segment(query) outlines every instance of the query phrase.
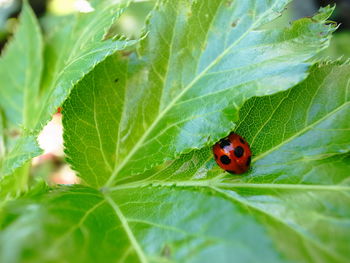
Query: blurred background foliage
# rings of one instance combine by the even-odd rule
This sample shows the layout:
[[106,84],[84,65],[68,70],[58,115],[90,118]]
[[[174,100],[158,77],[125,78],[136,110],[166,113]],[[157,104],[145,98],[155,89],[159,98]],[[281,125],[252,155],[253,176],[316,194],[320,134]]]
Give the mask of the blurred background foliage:
[[[338,59],[344,61],[350,57],[350,0],[335,0],[331,1],[321,0],[294,0],[288,6],[282,16],[266,26],[271,28],[288,26],[291,21],[304,17],[313,15],[319,8],[323,6],[336,4],[336,8],[330,20],[337,22],[339,26],[338,30],[334,33],[330,47],[322,52],[319,58],[323,59],[332,60]],[[51,122],[45,127],[39,138],[39,143],[44,150],[44,154],[34,159],[32,166],[32,176],[43,178],[50,184],[61,183],[67,184],[80,182],[74,173],[64,161],[62,133],[62,117],[59,110]],[[40,22],[44,33],[49,31],[64,16],[69,16],[76,12],[88,12],[93,10],[86,0],[28,0]],[[145,22],[156,1],[154,0],[135,0],[129,6],[120,18],[116,22],[111,29],[107,37],[117,34],[122,34],[130,38],[137,38],[142,34]],[[21,8],[22,0],[0,0],[0,52],[14,33]],[[104,0],[107,1],[119,1],[117,0]]]
[[[344,54],[349,54],[350,26],[350,0],[294,0],[286,9],[283,15],[269,26],[287,26],[292,21],[307,16],[312,16],[321,6],[332,5],[336,4],[336,8],[331,19],[339,24],[339,28],[335,34],[330,49],[323,54],[337,58]],[[48,30],[55,21],[55,17],[68,15],[80,11],[84,12],[88,8],[86,0],[28,0],[39,19],[44,30]],[[156,1],[154,0],[134,0],[124,13],[122,17],[116,23],[111,30],[111,34],[117,33],[121,33],[131,38],[139,37],[142,30],[146,17]],[[17,18],[21,9],[21,0],[0,0],[0,49],[2,49],[6,42],[13,33],[17,22]],[[104,0],[108,2],[113,0]]]

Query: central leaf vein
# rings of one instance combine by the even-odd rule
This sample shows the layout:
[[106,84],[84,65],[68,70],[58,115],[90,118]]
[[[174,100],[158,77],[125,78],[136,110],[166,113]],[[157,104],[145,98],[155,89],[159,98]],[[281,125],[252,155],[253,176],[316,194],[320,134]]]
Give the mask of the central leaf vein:
[[122,212],[119,207],[109,195],[105,194],[105,198],[112,207],[120,220],[125,231],[131,243],[141,262],[142,263],[147,263],[148,261],[146,256],[139,243],[138,242],[131,229],[126,218]]

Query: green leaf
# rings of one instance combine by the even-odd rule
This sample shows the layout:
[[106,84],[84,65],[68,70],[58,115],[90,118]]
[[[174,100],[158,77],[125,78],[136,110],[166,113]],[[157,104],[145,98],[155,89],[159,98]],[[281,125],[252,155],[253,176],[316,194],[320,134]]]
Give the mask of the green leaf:
[[[199,132],[193,128],[192,135],[174,136],[166,129],[173,124],[168,119],[159,121],[159,127],[167,136],[168,140],[161,149],[153,144],[141,145],[139,137],[125,136],[126,130],[147,130],[147,117],[153,124],[154,111],[140,111],[142,99],[150,103],[155,102],[145,95],[151,86],[157,95],[156,80],[154,86],[147,67],[149,57],[133,58],[129,62],[124,53],[110,58],[98,66],[79,83],[64,106],[66,147],[71,162],[88,184],[103,187],[100,191],[82,186],[61,186],[51,189],[41,188],[35,189],[16,201],[5,203],[0,214],[0,262],[247,262],[348,262],[348,249],[350,245],[349,211],[350,197],[349,172],[350,166],[349,135],[350,65],[324,64],[313,66],[308,78],[294,88],[270,96],[241,100],[246,103],[240,111],[234,110],[231,117],[224,115],[231,121],[240,116],[236,130],[248,140],[255,155],[250,173],[242,176],[229,175],[218,168],[212,156],[210,144],[221,134],[215,126],[228,124],[217,120],[209,130],[205,125],[202,132],[212,136],[207,143],[198,143],[195,137]],[[293,32],[287,47],[295,45],[295,52],[300,55],[300,60],[289,54],[288,60],[303,69],[295,72],[288,66],[294,78],[289,79],[280,72],[286,86],[305,76],[307,49],[315,32],[311,28],[324,26],[315,18],[296,22],[297,28],[277,32]],[[138,157],[129,153],[134,142],[148,159],[137,165],[125,161],[124,173],[114,172],[113,187],[105,183],[122,159],[114,153],[125,151],[124,156]],[[200,109],[205,113],[212,104],[222,110],[230,107],[221,100],[210,96],[206,100],[215,99],[215,103],[203,106],[193,103],[187,110],[176,108],[181,118]],[[166,160],[175,157],[169,148],[190,143],[194,144],[188,149],[183,148],[174,155],[182,153],[177,159],[164,162],[156,167],[157,157]],[[310,26],[310,40],[304,42],[298,39],[302,26]],[[249,96],[261,95],[259,87],[268,88],[267,83],[258,78],[254,89]],[[161,90],[164,98],[171,97],[174,86],[170,84]],[[196,95],[205,88],[221,88],[201,83],[197,90],[188,89]],[[184,73],[179,74],[186,83],[186,65],[180,64]],[[177,26],[186,26],[183,20],[186,16],[179,16]],[[173,54],[172,60],[176,61],[182,52]],[[269,77],[267,69],[259,65],[262,71]],[[150,56],[159,59],[155,50]],[[272,47],[277,51],[279,46],[276,42]],[[276,66],[274,59],[267,64]],[[305,50],[302,56],[296,50]],[[177,73],[172,69],[166,75]],[[136,124],[130,129],[129,121]],[[179,77],[172,76],[169,82]],[[223,133],[230,131],[226,126]],[[254,30],[252,34],[263,32]],[[223,98],[230,100],[227,94]]]
[[98,67],[75,88],[65,106],[64,118],[66,151],[71,163],[89,185],[102,186],[108,178],[107,185],[113,185],[116,177],[140,173],[154,166],[190,150],[212,144],[235,127],[239,109],[247,99],[253,96],[268,94],[291,87],[306,77],[309,59],[328,44],[329,36],[334,29],[333,25],[326,25],[325,20],[331,12],[331,8],[322,9],[315,17],[297,21],[289,28],[281,30],[259,30],[259,27],[276,17],[283,8],[286,1],[259,2],[259,4],[224,1],[183,1],[160,1],[150,19],[148,27],[149,33],[139,49],[139,56],[129,55],[130,59],[123,57],[116,59]]
[[41,150],[38,145],[35,137],[30,134],[24,134],[21,138],[16,134],[21,132],[19,127],[28,127],[36,106],[35,100],[39,95],[41,73],[43,66],[42,52],[43,50],[43,42],[38,23],[31,9],[26,1],[24,1],[23,10],[19,18],[20,22],[16,33],[13,39],[3,52],[0,62],[0,100],[0,104],[3,114],[1,134],[2,146],[2,153],[0,157],[0,175],[4,175],[9,174],[26,163],[27,161],[40,154]]
[[45,40],[45,51],[43,51],[42,37],[35,17],[26,2],[21,16],[21,22],[13,40],[9,44],[0,61],[0,79],[5,80],[0,83],[0,105],[6,116],[6,128],[8,132],[3,134],[10,134],[12,128],[20,135],[18,140],[7,136],[6,154],[2,162],[1,175],[8,175],[41,152],[36,141],[36,137],[41,129],[50,119],[52,115],[67,97],[74,85],[100,62],[113,53],[137,42],[133,40],[129,41],[122,38],[110,39],[104,39],[108,29],[121,14],[121,6],[117,4],[108,4],[104,2],[95,5],[95,11],[87,14],[80,14],[60,19],[58,25],[49,32]]
[[350,47],[348,44],[350,41],[350,32],[346,31],[345,32],[343,31],[344,32],[339,32],[333,35],[331,40],[330,45],[328,48],[321,52],[319,56],[327,59],[331,59],[335,60],[338,59],[346,61],[346,60],[350,58]]
[[[292,89],[269,96],[252,98],[246,102],[240,112],[240,118],[236,132],[244,137],[249,143],[253,153],[252,169],[242,177],[238,176],[234,179],[251,184],[257,183],[324,184],[328,185],[337,184],[347,184],[350,146],[349,142],[350,134],[350,124],[348,120],[350,112],[350,64],[320,63],[311,68],[309,77],[304,81]],[[179,160],[169,161],[160,166],[137,175],[133,175],[117,178],[116,185],[129,183],[138,185],[141,180],[146,186],[151,178],[152,183],[165,180],[169,181],[188,179],[189,174],[195,178],[209,178],[220,175],[225,176],[216,165],[212,157],[211,146],[182,155]]]
[[[80,186],[59,187],[46,193],[37,191],[6,205],[0,218],[0,259],[5,262],[45,262],[60,261],[89,262],[259,262],[347,262],[350,243],[350,212],[347,208],[350,204],[350,177],[349,124],[348,119],[350,107],[349,77],[350,65],[321,64],[313,67],[308,78],[292,89],[270,96],[250,99],[241,110],[238,130],[251,144],[255,156],[250,174],[241,176],[232,176],[219,169],[213,159],[210,146],[188,153],[138,175],[118,178],[117,186],[99,191]],[[112,58],[107,63],[114,63]]]
[[[255,157],[253,158],[254,168],[246,180],[252,181],[268,180],[272,182],[297,182],[302,181],[310,175],[314,173],[313,169],[318,165],[323,165],[323,160],[341,158],[342,154],[350,151],[350,125],[349,121],[350,111],[349,103],[350,99],[350,81],[349,76],[350,66],[346,64],[339,66],[333,64],[313,68],[307,81],[288,91],[270,97],[258,98],[253,99],[246,104],[241,111],[242,122],[238,125],[237,132],[244,135],[251,145]],[[261,109],[264,104],[264,112],[258,111]],[[297,163],[301,164],[298,168],[294,167]],[[255,176],[257,171],[260,176]],[[283,119],[283,125],[280,124]]]
[[19,168],[36,156],[41,155],[42,151],[37,142],[36,136],[32,135],[25,135],[18,139],[14,147],[6,156],[3,161],[1,168],[1,175],[6,175],[11,174],[14,170]]
[[38,97],[40,87],[41,73],[43,66],[43,60],[42,56],[43,48],[43,42],[39,26],[36,17],[26,1],[24,1],[23,9],[20,15],[18,29],[11,42],[7,46],[3,52],[0,62],[0,106],[3,111],[9,126],[17,126],[22,125],[27,128],[32,119],[31,115],[35,109],[36,104],[34,100]]
[[[8,204],[3,211],[0,221],[1,230],[0,239],[1,244],[0,259],[5,262],[92,262],[118,261],[125,262],[261,262],[262,258],[268,262],[346,262],[349,243],[349,230],[348,225],[350,214],[344,206],[344,202],[348,203],[349,186],[290,185],[246,184],[230,182],[222,182],[216,178],[209,180],[194,180],[165,182],[154,185],[124,185],[104,194],[92,189],[80,187],[62,187],[43,195],[23,199]],[[348,159],[347,170],[350,168]]]
[[47,36],[46,43],[45,56],[46,62],[43,83],[43,89],[47,92],[43,98],[46,103],[42,104],[36,121],[34,125],[39,129],[42,124],[42,120],[47,120],[57,109],[63,102],[70,92],[73,86],[98,64],[108,56],[119,50],[123,50],[128,46],[135,44],[137,40],[126,40],[121,37],[116,37],[113,39],[105,39],[106,34],[113,23],[120,15],[122,11],[121,5],[104,2],[95,1],[95,11],[88,13],[80,13],[72,17],[67,17]]
[[[179,159],[138,176],[133,176],[118,180],[118,185],[111,190],[117,203],[121,199],[129,199],[123,207],[127,218],[131,217],[134,223],[136,213],[138,224],[161,229],[173,227],[168,221],[163,222],[164,214],[160,215],[165,200],[172,198],[175,209],[165,209],[173,216],[172,223],[189,208],[181,209],[188,203],[197,207],[197,222],[209,216],[203,206],[196,206],[195,200],[201,200],[199,194],[182,201],[181,197],[185,195],[184,190],[191,192],[201,189],[210,189],[214,191],[213,195],[246,209],[242,214],[253,216],[266,231],[269,239],[282,257],[278,262],[292,261],[297,262],[347,262],[348,247],[350,246],[349,231],[350,214],[348,210],[350,189],[349,179],[350,157],[349,131],[350,127],[349,118],[350,114],[349,77],[350,65],[330,65],[316,66],[312,69],[309,78],[293,89],[275,95],[249,100],[240,112],[241,120],[236,131],[245,136],[250,144],[255,155],[250,173],[244,176],[232,176],[222,172],[215,166],[210,147],[183,156]],[[230,225],[237,214],[217,224],[222,228]],[[249,261],[248,254],[232,261]],[[257,234],[246,231],[241,237],[246,235],[260,238]],[[148,202],[156,202],[162,200],[153,210]],[[220,211],[221,206],[216,202],[211,209]],[[180,222],[184,228],[190,217]],[[216,250],[214,255],[222,255],[224,251]],[[166,191],[157,199],[158,190]],[[249,249],[256,251],[256,242]],[[264,257],[264,253],[257,252],[259,257]],[[139,238],[143,240],[144,231]],[[230,259],[235,256],[228,253]],[[175,195],[180,190],[180,196]],[[146,211],[144,214],[136,211]]]
[[[350,74],[350,65],[315,65],[307,80],[290,90],[271,96],[250,99],[240,112],[241,119],[236,131],[245,137],[251,145],[254,155],[252,170],[247,175],[234,177],[220,171],[214,163],[210,147],[187,154],[174,161],[140,175],[127,178],[119,178],[118,185],[110,190],[113,194],[115,202],[122,206],[126,218],[131,218],[130,222],[147,228],[139,237],[140,243],[144,239],[144,235],[160,229],[155,236],[165,236],[163,228],[172,229],[174,222],[189,210],[187,203],[196,207],[194,221],[200,225],[204,218],[210,217],[210,209],[220,213],[220,208],[228,206],[216,202],[207,211],[204,204],[200,206],[195,202],[204,198],[197,193],[192,196],[187,196],[188,192],[212,190],[211,194],[221,198],[246,210],[228,218],[221,214],[222,221],[212,224],[215,233],[221,233],[214,227],[218,225],[224,229],[232,224],[239,215],[252,216],[264,230],[276,251],[277,262],[347,262],[348,249],[350,245],[349,230],[350,214],[348,210],[350,189],[349,179],[350,157],[349,130],[350,102]],[[226,262],[226,258],[237,262],[252,261],[259,261],[267,255],[256,250],[256,242],[247,247],[256,252],[257,259],[248,258],[250,254],[244,255],[217,250],[215,245],[207,245],[210,249],[214,250],[213,255],[224,255],[228,256],[215,262]],[[253,237],[259,240],[260,235],[246,230],[240,237]],[[192,217],[187,217],[178,225],[181,230],[186,229],[186,223],[191,221]],[[166,206],[168,199],[172,199],[172,209]],[[167,240],[159,242],[159,247],[169,244]],[[164,210],[171,214],[171,219],[167,219]],[[198,249],[199,253],[206,251],[205,246]],[[237,245],[232,245],[229,250],[233,252]],[[245,229],[246,224],[242,224],[238,229]],[[135,235],[139,235],[139,230],[135,227]],[[126,200],[127,206],[119,200]],[[232,237],[235,233],[227,230]],[[207,253],[208,263],[211,260]],[[182,199],[183,195],[189,199]]]
[[130,247],[130,243],[121,223],[114,211],[99,192],[95,190],[81,187],[62,187],[46,193],[43,188],[33,194],[29,191],[30,195],[19,200],[8,204],[4,209],[0,217],[0,226],[7,229],[0,234],[0,260],[5,262],[104,262],[109,259],[120,260],[120,262],[137,262],[136,252]]
[[[159,189],[155,192],[151,189],[145,189],[141,195],[134,196],[135,192],[120,192],[121,196],[114,195],[105,199],[98,191],[80,187],[66,188],[57,189],[46,194],[24,198],[7,206],[0,219],[1,225],[5,230],[1,232],[0,237],[1,246],[0,253],[1,260],[5,262],[19,262],[24,260],[28,262],[104,262],[108,261],[129,262],[171,262],[168,257],[178,262],[223,262],[246,257],[257,262],[259,253],[264,253],[270,262],[278,262],[280,256],[269,240],[265,230],[252,216],[241,214],[245,209],[222,198],[213,196],[210,190],[190,190],[182,189],[178,191],[169,188]],[[259,241],[258,253],[252,253],[248,248],[254,245]],[[198,221],[197,207],[202,207],[202,212],[207,214]],[[220,224],[225,222],[229,217],[232,225],[222,228]],[[124,208],[130,201],[134,204],[132,209]],[[145,206],[153,214],[146,215],[143,211]],[[177,198],[182,207],[178,207],[174,202]],[[244,235],[245,230],[256,235]],[[174,208],[177,215],[175,219],[172,212]],[[118,199],[120,207],[112,200]],[[238,226],[243,224],[247,225],[243,229]],[[214,206],[220,208],[215,210],[210,209]],[[224,252],[215,255],[215,251]],[[186,202],[190,198],[194,202]],[[162,210],[158,209],[161,204]]]
[[23,165],[14,172],[11,176],[7,176],[3,178],[0,181],[0,206],[7,201],[19,197],[23,192],[28,191],[28,183],[29,179],[28,175],[30,170],[30,163],[28,162],[24,165]]

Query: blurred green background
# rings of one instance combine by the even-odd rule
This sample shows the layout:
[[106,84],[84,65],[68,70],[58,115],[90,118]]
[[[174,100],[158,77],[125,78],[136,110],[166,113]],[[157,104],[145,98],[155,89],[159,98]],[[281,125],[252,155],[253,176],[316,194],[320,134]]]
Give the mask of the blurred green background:
[[[285,25],[296,19],[314,14],[322,6],[336,4],[336,8],[331,20],[335,21],[340,24],[339,28],[335,34],[330,49],[322,54],[333,58],[337,58],[344,54],[350,55],[350,0],[335,0],[331,1],[321,0],[294,0],[288,7],[283,15],[273,25]],[[36,14],[40,19],[44,29],[50,28],[50,24],[53,16],[60,16],[65,15],[82,10],[86,10],[86,0],[28,0]],[[153,7],[155,0],[137,0],[132,3],[123,16],[116,24],[113,29],[114,32],[121,32],[130,37],[137,37],[141,32],[143,24],[148,13]],[[0,0],[0,51],[8,39],[13,33],[21,7],[21,0]],[[113,0],[104,0],[108,2]]]

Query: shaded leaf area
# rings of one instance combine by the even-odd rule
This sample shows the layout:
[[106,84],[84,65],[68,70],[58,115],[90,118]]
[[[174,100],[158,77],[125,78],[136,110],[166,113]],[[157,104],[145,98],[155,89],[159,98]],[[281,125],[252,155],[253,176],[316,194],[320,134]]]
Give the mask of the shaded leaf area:
[[[98,63],[117,50],[121,50],[136,42],[122,39],[104,39],[105,34],[114,21],[121,13],[120,5],[103,2],[95,5],[95,11],[87,14],[77,14],[68,18],[62,18],[56,27],[46,35],[44,46],[38,23],[29,6],[25,3],[18,28],[13,40],[8,44],[0,61],[0,76],[2,80],[0,86],[0,105],[6,117],[4,121],[6,125],[4,135],[7,136],[5,147],[6,152],[11,158],[5,156],[1,170],[2,175],[8,175],[40,152],[35,137],[40,130],[49,120],[66,98],[74,85]],[[20,156],[14,160],[13,156]],[[22,139],[16,140],[22,135]],[[26,147],[29,143],[32,147]],[[17,134],[15,137],[10,134]]]
[[[291,90],[268,97],[251,99],[240,112],[242,121],[238,125],[237,132],[245,136],[251,146],[252,150],[255,155],[253,159],[254,168],[246,180],[250,182],[257,182],[262,181],[295,183],[309,181],[315,183],[328,182],[333,173],[327,175],[323,172],[323,176],[316,180],[317,175],[314,170],[319,166],[327,167],[326,163],[332,163],[343,158],[343,154],[350,152],[350,124],[349,120],[350,112],[350,65],[346,64],[342,65],[328,64],[330,65],[318,65],[314,66],[307,80]],[[339,180],[334,180],[335,184]]]
[[119,117],[117,113],[120,108],[123,99],[120,90],[126,85],[125,78],[120,77],[126,74],[126,64],[125,59],[118,59],[119,55],[109,57],[99,65],[76,86],[63,106],[64,139],[65,147],[65,152],[69,162],[73,164],[74,170],[81,172],[81,176],[85,181],[91,185],[100,186],[105,182],[113,171],[115,163],[115,151],[116,139],[118,136],[118,127],[114,124],[119,121]]
[[287,1],[254,1],[238,2],[209,0],[190,3],[186,1],[160,1],[151,15],[148,27],[149,33],[138,50],[138,56],[131,54],[129,58],[119,58],[119,62],[107,62],[97,67],[92,73],[79,83],[64,106],[65,111],[64,116],[66,151],[71,163],[89,185],[100,186],[107,182],[109,186],[114,184],[116,178],[139,173],[189,151],[213,143],[233,129],[238,118],[238,110],[247,99],[255,95],[269,94],[289,88],[304,79],[309,65],[307,61],[320,50],[327,46],[330,33],[334,30],[334,26],[325,24],[325,20],[331,12],[332,8],[325,8],[312,18],[298,20],[289,28],[281,30],[259,30],[260,26],[276,17],[283,8]]
[[123,262],[137,262],[137,255],[130,247],[130,243],[119,219],[115,213],[103,198],[99,192],[93,189],[78,187],[62,187],[48,191],[44,189],[35,190],[26,194],[29,196],[8,203],[1,215],[1,227],[7,229],[0,234],[0,257],[2,262],[107,262],[103,259],[119,259]]
[[[234,176],[226,174],[215,165],[210,147],[190,152],[136,176],[118,178],[117,185],[111,188],[102,188],[101,192],[80,186],[60,188],[21,199],[7,204],[2,212],[0,241],[5,244],[14,239],[17,245],[20,257],[27,258],[26,251],[31,251],[31,262],[55,260],[55,256],[80,261],[103,262],[107,261],[135,262],[261,262],[262,258],[268,262],[347,262],[350,243],[350,212],[347,208],[350,204],[350,187],[349,182],[350,156],[348,143],[343,142],[348,132],[349,65],[323,64],[312,67],[309,78],[290,90],[267,97],[253,98],[241,109],[238,129],[252,145],[255,155],[250,173],[243,176]],[[307,135],[310,151],[299,151],[300,143],[292,143]],[[283,116],[276,116],[274,112],[290,113],[292,119],[299,115],[303,122],[293,123]],[[332,129],[328,130],[329,136],[337,135],[332,138],[332,143],[326,140],[323,131],[332,122]],[[275,156],[286,154],[283,144],[288,144],[289,157],[283,161]],[[0,255],[3,261],[10,258],[8,250],[3,249]],[[318,151],[313,150],[313,139],[318,142]],[[270,161],[270,165],[262,165],[262,161]],[[65,239],[56,245],[56,238]],[[21,233],[38,233],[33,240],[33,235]],[[283,135],[283,127],[290,132]],[[35,231],[30,227],[32,223],[36,226]],[[254,118],[254,129],[250,118]],[[270,126],[272,120],[279,120]],[[270,119],[263,116],[272,115]]]
[[[114,195],[116,202],[120,202],[121,209],[132,226],[136,237],[148,253],[150,248],[150,239],[160,252],[167,244],[172,252],[171,258],[178,262],[230,262],[234,261],[247,262],[260,262],[262,257],[268,262],[286,262],[290,261],[301,262],[346,262],[349,243],[348,235],[349,213],[344,210],[344,204],[349,202],[349,189],[304,189],[292,188],[280,189],[272,187],[260,188],[230,185],[217,185],[213,183],[206,187],[189,185],[166,188],[145,187],[141,192],[138,188],[117,191]],[[194,257],[179,257],[184,251],[191,253]],[[159,236],[166,240],[159,240]]]
[[303,187],[294,184],[288,187],[241,184],[231,184],[218,182],[200,186],[192,181],[194,185],[186,184],[155,186],[149,185],[142,188],[127,188],[115,190],[104,195],[92,189],[78,186],[72,187],[62,187],[41,195],[27,197],[8,203],[3,210],[0,220],[2,230],[0,236],[1,247],[0,254],[1,260],[5,262],[53,262],[66,260],[70,262],[104,262],[108,261],[125,262],[261,262],[261,257],[268,262],[346,262],[349,243],[349,214],[344,207],[344,203],[349,203],[349,189],[321,188],[313,186]]
[[20,197],[23,192],[28,191],[28,184],[30,179],[28,178],[27,174],[29,173],[30,167],[30,163],[26,163],[26,164],[17,169],[16,170],[11,176],[7,176],[2,179],[0,183],[0,205],[7,202],[7,201],[15,198]]

